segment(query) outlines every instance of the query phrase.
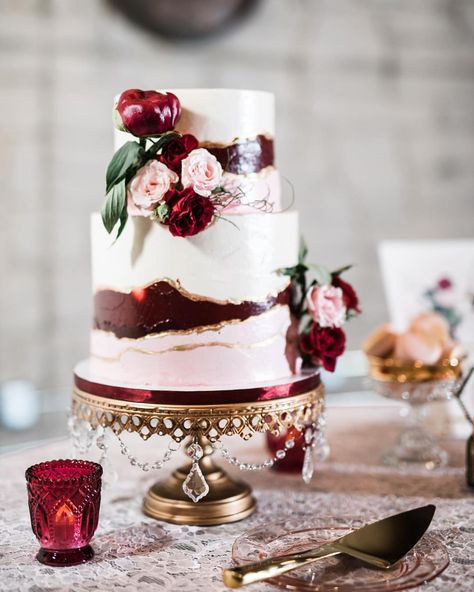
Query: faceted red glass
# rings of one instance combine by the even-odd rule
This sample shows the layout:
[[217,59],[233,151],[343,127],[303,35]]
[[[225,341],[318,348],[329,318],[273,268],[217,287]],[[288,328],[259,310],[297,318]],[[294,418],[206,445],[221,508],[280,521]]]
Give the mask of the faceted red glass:
[[89,461],[75,460],[53,460],[35,465],[27,469],[26,474],[29,507],[32,529],[41,546],[36,558],[41,562],[53,566],[74,565],[85,562],[92,558],[94,553],[89,543],[98,525],[100,503],[102,468],[99,464]]
[[294,446],[286,451],[286,455],[283,459],[279,459],[272,467],[273,470],[284,472],[301,472],[303,466],[305,450],[304,449],[304,434],[295,428],[291,427],[283,433],[277,436],[268,432],[266,433],[267,443],[267,447],[273,456],[279,450],[283,450],[285,446],[285,442],[289,440],[294,440]]

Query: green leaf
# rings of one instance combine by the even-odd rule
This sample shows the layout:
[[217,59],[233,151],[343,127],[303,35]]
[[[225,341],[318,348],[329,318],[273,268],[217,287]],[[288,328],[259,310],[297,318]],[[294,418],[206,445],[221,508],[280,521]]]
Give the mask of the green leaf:
[[125,227],[125,225],[128,219],[128,215],[127,204],[125,200],[125,204],[122,210],[120,217],[120,226],[119,226],[116,238],[116,241],[120,236]]
[[152,145],[146,152],[146,156],[147,160],[153,158],[158,152],[162,148],[173,139],[180,137],[180,134],[176,132],[171,132],[161,135],[157,141],[152,143]]
[[331,273],[332,276],[335,277],[340,275],[351,269],[353,266],[354,265],[350,264],[339,268]]
[[162,222],[163,222],[168,218],[169,214],[170,208],[168,204],[164,202],[161,202],[155,210],[155,212],[161,223]]
[[295,266],[284,268],[278,268],[275,272],[279,275],[283,275],[291,277],[296,277],[301,275],[305,273],[308,269],[307,265],[299,263]]
[[330,284],[332,280],[331,274],[324,266],[312,264],[309,264],[309,267],[312,271],[318,284],[321,285]]
[[140,144],[134,141],[129,141],[116,151],[108,166],[106,174],[106,193],[108,194],[114,185],[116,184],[126,177],[128,173],[133,173],[145,162],[145,150]]
[[121,225],[119,232],[121,233],[126,220],[123,220],[123,212],[126,211],[126,188],[125,179],[124,179],[113,186],[107,195],[106,200],[101,212],[103,223],[108,233],[110,234],[119,220],[121,220]]
[[301,236],[300,239],[300,244],[298,257],[298,261],[300,264],[304,264],[306,257],[308,253],[308,249],[305,240],[303,236]]

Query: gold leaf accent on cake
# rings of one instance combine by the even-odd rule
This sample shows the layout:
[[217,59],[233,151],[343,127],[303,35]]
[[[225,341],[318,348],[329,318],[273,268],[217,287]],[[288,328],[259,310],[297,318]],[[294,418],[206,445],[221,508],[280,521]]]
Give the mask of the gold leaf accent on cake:
[[261,341],[248,344],[223,342],[218,341],[204,342],[192,344],[181,344],[165,349],[156,351],[138,347],[131,346],[124,349],[116,356],[104,356],[91,352],[92,357],[108,362],[120,362],[121,358],[127,353],[137,353],[150,356],[159,355],[175,352],[188,351],[209,347],[221,347],[231,349],[254,349],[267,346],[273,343],[279,339],[286,337],[280,332]]
[[193,293],[183,288],[179,280],[175,280],[165,277],[155,279],[142,285],[137,285],[124,288],[119,288],[112,286],[101,285],[94,288],[94,294],[106,290],[110,290],[119,293],[127,294],[137,290],[146,289],[160,282],[165,282],[175,289],[188,299],[194,301],[205,301],[221,305],[234,304],[238,305],[250,301],[257,303],[263,303],[270,299],[278,297],[280,293],[285,291],[291,285],[291,280],[281,284],[275,291],[267,293],[264,297],[256,299],[252,298],[236,299],[219,299]]
[[199,147],[204,148],[227,148],[239,144],[244,144],[248,142],[252,142],[257,141],[259,137],[263,137],[270,141],[274,141],[274,136],[266,132],[264,133],[259,133],[251,136],[239,137],[234,138],[234,140],[230,142],[222,142],[204,141],[199,143]]

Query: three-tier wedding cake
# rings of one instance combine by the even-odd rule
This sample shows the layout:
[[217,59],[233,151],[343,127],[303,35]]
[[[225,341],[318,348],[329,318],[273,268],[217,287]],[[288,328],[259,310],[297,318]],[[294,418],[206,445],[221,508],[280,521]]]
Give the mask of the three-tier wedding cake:
[[259,398],[271,396],[264,389],[271,386],[273,396],[285,396],[308,387],[301,374],[301,365],[333,371],[345,348],[344,322],[360,312],[358,298],[351,285],[340,277],[347,267],[332,271],[305,262],[305,249],[299,249],[298,213],[283,205],[279,174],[274,161],[274,96],[262,91],[206,89],[165,91],[129,89],[116,98],[114,105],[115,151],[106,172],[106,200],[101,213],[92,214],[92,270],[94,309],[90,357],[75,370],[76,387],[116,398],[118,389],[106,390],[110,386],[129,388],[123,397],[135,396],[129,389],[180,392],[233,392],[257,388]]
[[159,387],[228,387],[288,379],[298,371],[297,332],[290,311],[291,279],[280,270],[297,265],[299,237],[297,212],[282,208],[280,177],[274,161],[274,95],[264,91],[199,89],[168,91],[126,91],[116,99],[115,114],[119,129],[115,135],[115,156],[107,172],[108,200],[101,214],[92,214],[92,269],[94,308],[89,371],[102,382]]

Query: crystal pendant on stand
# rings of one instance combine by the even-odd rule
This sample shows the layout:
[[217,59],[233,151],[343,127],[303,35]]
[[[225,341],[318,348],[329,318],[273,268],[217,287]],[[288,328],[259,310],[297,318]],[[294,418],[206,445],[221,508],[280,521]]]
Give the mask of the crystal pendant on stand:
[[203,455],[203,451],[201,446],[197,442],[193,442],[187,449],[187,453],[191,458],[193,462],[190,470],[183,484],[183,490],[188,497],[195,503],[204,497],[209,493],[209,487],[199,466],[199,461]]
[[312,443],[313,431],[311,427],[308,427],[305,432],[305,440],[306,446],[303,463],[302,470],[302,478],[307,485],[310,482],[314,472],[313,452]]

